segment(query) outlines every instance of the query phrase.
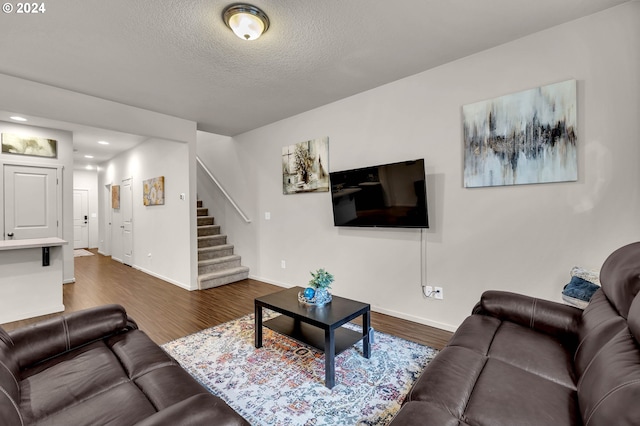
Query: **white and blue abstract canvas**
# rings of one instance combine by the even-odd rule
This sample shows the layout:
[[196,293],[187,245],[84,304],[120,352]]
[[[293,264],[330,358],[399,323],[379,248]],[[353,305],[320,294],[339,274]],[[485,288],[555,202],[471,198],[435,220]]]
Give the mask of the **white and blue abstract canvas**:
[[463,106],[464,172],[464,188],[573,181],[578,179],[577,164],[577,118],[576,79],[549,85]]

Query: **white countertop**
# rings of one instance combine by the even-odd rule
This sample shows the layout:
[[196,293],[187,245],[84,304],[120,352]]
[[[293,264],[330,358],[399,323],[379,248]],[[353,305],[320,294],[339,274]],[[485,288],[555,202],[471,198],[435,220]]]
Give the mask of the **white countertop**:
[[55,237],[50,237],[48,238],[25,239],[21,240],[6,240],[0,241],[0,251],[5,250],[25,249],[30,248],[47,247],[60,246],[68,244],[68,242],[62,239]]

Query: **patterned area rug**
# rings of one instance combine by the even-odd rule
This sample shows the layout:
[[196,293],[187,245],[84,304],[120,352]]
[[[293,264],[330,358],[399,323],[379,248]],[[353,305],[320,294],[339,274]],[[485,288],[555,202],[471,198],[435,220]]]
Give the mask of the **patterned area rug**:
[[[436,354],[437,350],[376,331],[370,359],[362,357],[362,346],[360,342],[336,357],[336,386],[330,390],[324,386],[324,354],[265,328],[263,334],[263,348],[254,348],[254,325],[253,314],[170,342],[163,346],[181,365],[214,394],[222,398],[253,425],[387,425],[399,409],[408,391],[426,365]],[[265,309],[264,319],[270,318],[276,315]],[[350,329],[361,330],[357,325],[347,324]]]

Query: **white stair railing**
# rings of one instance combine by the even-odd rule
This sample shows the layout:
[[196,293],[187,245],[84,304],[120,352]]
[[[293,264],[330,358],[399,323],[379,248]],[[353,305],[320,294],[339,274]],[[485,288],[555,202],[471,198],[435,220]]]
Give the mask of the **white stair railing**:
[[246,223],[250,223],[251,221],[244,213],[219,182],[198,156],[195,157],[198,163],[227,199],[240,215]]

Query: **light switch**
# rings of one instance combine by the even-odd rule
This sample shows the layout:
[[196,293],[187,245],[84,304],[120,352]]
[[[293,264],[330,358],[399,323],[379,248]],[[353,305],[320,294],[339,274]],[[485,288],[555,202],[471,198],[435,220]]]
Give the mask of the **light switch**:
[[271,218],[271,213],[269,212],[265,212],[265,220],[270,220]]

